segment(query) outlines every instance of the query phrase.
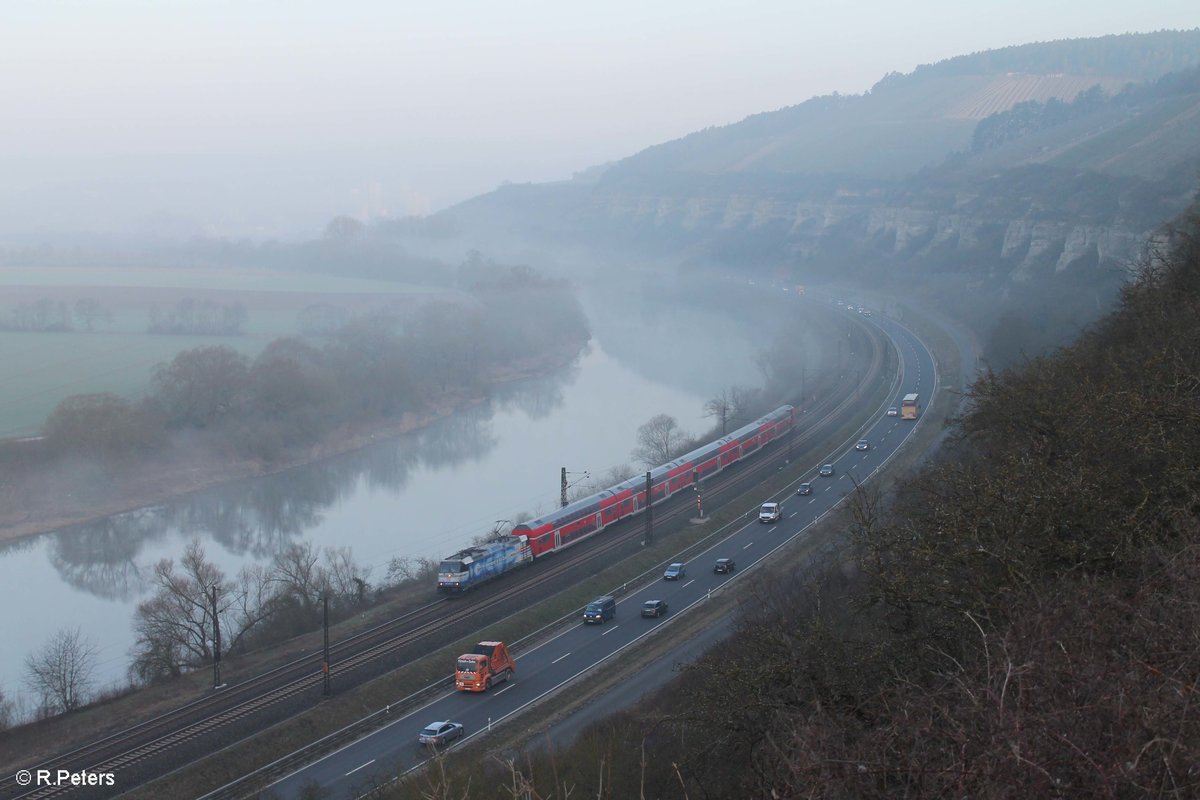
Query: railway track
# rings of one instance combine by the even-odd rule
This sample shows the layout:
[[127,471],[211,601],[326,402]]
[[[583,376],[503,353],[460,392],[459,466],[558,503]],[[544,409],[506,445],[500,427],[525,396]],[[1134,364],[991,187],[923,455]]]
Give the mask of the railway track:
[[[72,772],[115,773],[122,792],[180,765],[179,753],[190,748],[196,758],[311,706],[307,697],[319,698],[323,681],[319,653],[306,655],[29,768]],[[460,627],[470,631],[546,595],[544,587],[554,585],[585,565],[612,555],[642,535],[644,517],[623,521],[595,536],[474,592],[474,597],[437,600],[331,644],[331,675],[341,690],[359,684],[393,668],[385,661],[408,648],[426,643],[433,635]],[[793,446],[805,447],[839,424],[856,403],[853,380],[843,379],[827,397],[843,397],[839,402],[827,398],[809,409],[802,419],[808,427],[793,435]],[[724,492],[759,480],[766,474],[773,474],[789,452],[783,441],[777,439],[773,452],[760,453],[706,481],[705,495],[712,503]],[[110,796],[117,792],[96,787],[48,786],[20,786],[11,774],[0,783],[0,797],[24,800],[41,800],[70,794],[78,798]],[[655,511],[656,527],[689,517],[692,503],[670,499]],[[871,358],[859,385],[871,385],[883,373],[885,345],[873,335]],[[271,716],[270,709],[286,710]]]

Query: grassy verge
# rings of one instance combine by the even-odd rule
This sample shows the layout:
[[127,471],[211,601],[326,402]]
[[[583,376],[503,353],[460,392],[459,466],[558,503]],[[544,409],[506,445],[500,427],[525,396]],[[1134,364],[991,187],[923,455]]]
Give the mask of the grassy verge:
[[[447,680],[453,658],[471,647],[479,638],[496,638],[516,644],[516,655],[536,639],[550,635],[561,626],[578,624],[577,615],[582,606],[595,596],[616,590],[618,594],[655,577],[664,563],[705,548],[734,525],[744,524],[766,497],[788,492],[830,451],[829,441],[840,443],[856,437],[867,414],[857,414],[817,442],[794,449],[793,459],[757,485],[733,498],[728,498],[701,524],[675,524],[670,532],[659,529],[651,546],[634,547],[632,554],[563,592],[479,632],[335,698],[191,766],[129,793],[127,797],[199,796],[285,756],[375,712],[374,722],[382,725],[389,717],[375,713],[389,706],[395,715],[450,687]],[[883,404],[893,391],[889,380],[863,390],[864,409]],[[272,775],[245,789],[243,796],[261,787],[279,775]],[[327,741],[329,750],[342,744],[340,737]],[[787,447],[782,440],[771,447]],[[355,728],[355,737],[367,731]]]
[[[506,727],[502,745],[492,738],[474,742],[456,750],[435,767],[445,773],[471,772],[489,761],[519,762],[519,752],[547,745],[547,731],[558,722],[599,701],[620,684],[635,681],[648,665],[671,654],[679,644],[723,622],[747,602],[753,602],[756,588],[791,575],[805,574],[831,559],[844,560],[844,568],[853,570],[854,566],[840,550],[850,520],[844,503],[774,556],[752,580],[741,579],[690,610],[686,617],[672,626],[672,636],[651,636],[623,652],[622,656],[569,691],[557,693],[554,704],[544,704],[544,711],[527,714],[517,725]],[[934,322],[911,311],[904,323],[924,340],[935,357],[942,389],[926,409],[922,423],[876,478],[875,485],[885,496],[921,463],[926,460],[944,434],[947,420],[956,413],[961,396],[943,388],[958,383],[946,377],[960,374],[961,361],[955,342]],[[446,783],[435,774],[415,774],[380,796],[396,798],[422,798],[439,795],[430,792]],[[848,424],[832,441],[845,441],[853,431]],[[738,499],[744,503],[761,490],[755,489]],[[568,744],[556,740],[550,746],[562,750]]]

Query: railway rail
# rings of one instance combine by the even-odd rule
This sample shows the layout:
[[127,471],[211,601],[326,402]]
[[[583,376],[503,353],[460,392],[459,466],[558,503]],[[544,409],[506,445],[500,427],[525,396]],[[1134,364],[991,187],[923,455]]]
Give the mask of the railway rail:
[[[306,655],[28,768],[116,774],[122,792],[232,742],[220,734],[230,732],[235,741],[312,705],[302,701],[312,695],[319,699],[323,681],[319,653]],[[587,563],[605,558],[642,535],[644,517],[623,521],[561,553],[539,559],[527,570],[520,570],[475,591],[473,597],[439,599],[366,630],[350,635],[331,645],[330,672],[340,689],[351,688],[392,668],[382,663],[409,647],[423,643],[434,634],[463,626],[464,633],[489,623],[499,611],[504,615],[546,596],[542,590]],[[794,445],[806,446],[837,425],[856,403],[853,381],[844,377],[828,397],[807,410],[803,417],[807,428],[790,433]],[[788,453],[788,444],[780,438],[770,449],[705,481],[705,495],[712,504],[721,492],[774,472]],[[20,786],[11,774],[0,781],[0,797],[27,800],[43,800],[68,794],[80,798],[112,796],[100,787],[50,786]],[[674,496],[655,508],[656,527],[690,516],[692,502],[676,502]],[[873,335],[870,363],[862,372],[859,385],[871,385],[883,372],[885,345]],[[271,716],[266,710],[286,706],[288,713]],[[181,751],[190,747],[191,753],[181,758]]]

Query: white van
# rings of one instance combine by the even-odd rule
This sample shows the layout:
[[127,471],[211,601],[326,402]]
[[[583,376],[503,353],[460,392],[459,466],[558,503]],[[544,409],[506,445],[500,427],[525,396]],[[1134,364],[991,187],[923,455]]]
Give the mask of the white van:
[[778,521],[781,517],[781,504],[774,502],[766,502],[760,507],[759,518],[760,523],[773,523]]

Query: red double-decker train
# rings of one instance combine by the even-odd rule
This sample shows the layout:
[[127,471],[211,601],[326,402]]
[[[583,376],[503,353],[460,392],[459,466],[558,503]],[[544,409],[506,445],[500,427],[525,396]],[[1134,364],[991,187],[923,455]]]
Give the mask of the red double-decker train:
[[[646,506],[646,480],[644,474],[577,501],[539,518],[515,526],[511,535],[526,537],[535,558],[570,546],[620,520],[643,511]],[[795,423],[794,406],[786,405],[729,434],[650,471],[652,503],[658,504],[673,494],[755,453],[766,444],[788,432]]]

